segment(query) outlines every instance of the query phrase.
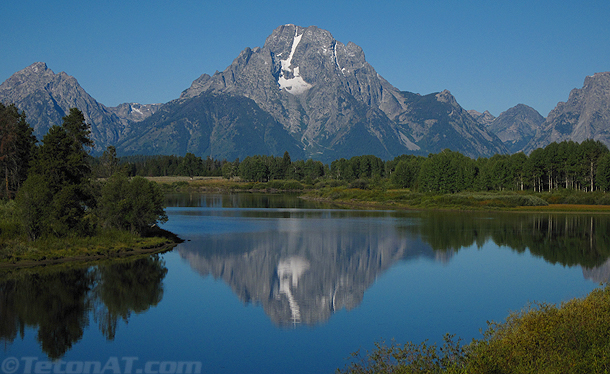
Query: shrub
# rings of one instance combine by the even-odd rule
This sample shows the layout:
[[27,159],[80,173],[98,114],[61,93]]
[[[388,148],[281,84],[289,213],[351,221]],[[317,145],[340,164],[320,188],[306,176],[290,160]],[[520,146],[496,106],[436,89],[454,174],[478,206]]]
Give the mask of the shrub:
[[504,323],[490,323],[483,339],[472,343],[468,348],[468,372],[479,373],[556,373],[563,372],[602,373],[610,370],[610,286],[594,290],[584,299],[575,299],[557,306],[544,303],[536,304],[516,313],[511,314]]
[[369,188],[369,182],[363,179],[358,179],[356,180],[355,180],[349,184],[349,188],[360,189],[364,190]]
[[140,233],[148,227],[158,222],[163,222],[167,221],[167,217],[165,213],[163,204],[164,200],[164,196],[159,186],[155,183],[138,176],[129,181],[125,174],[119,173],[112,176],[104,185],[99,199],[97,214],[104,227],[111,228],[131,230],[133,232]]
[[285,185],[284,181],[278,180],[273,180],[266,183],[266,187],[269,189],[272,189],[281,190],[285,189],[284,185]]
[[519,312],[511,313],[504,323],[489,322],[481,340],[474,339],[471,343],[462,347],[459,338],[456,342],[451,335],[445,335],[443,347],[438,348],[434,345],[408,343],[403,346],[395,344],[388,346],[384,344],[375,344],[375,349],[363,356],[357,352],[351,355],[358,360],[338,373],[466,373],[475,374],[498,373],[606,373],[610,371],[610,285],[596,289],[584,298],[571,300],[558,306],[543,303],[533,304]]
[[284,183],[284,189],[287,190],[303,190],[304,188],[304,186],[299,182],[295,180],[289,180]]

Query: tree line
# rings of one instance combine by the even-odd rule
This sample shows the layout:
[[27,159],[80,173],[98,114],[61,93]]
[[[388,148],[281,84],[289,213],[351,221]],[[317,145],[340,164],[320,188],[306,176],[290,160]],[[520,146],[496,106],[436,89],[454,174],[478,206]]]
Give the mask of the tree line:
[[93,143],[90,137],[91,131],[80,110],[72,108],[61,124],[52,126],[39,144],[33,134],[33,129],[26,123],[24,114],[18,112],[14,105],[6,106],[0,104],[0,164],[4,186],[1,196],[5,199],[15,199],[19,219],[23,230],[31,241],[45,236],[66,237],[71,235],[88,236],[96,234],[99,229],[112,229],[127,230],[140,234],[153,224],[167,220],[163,206],[163,194],[159,186],[141,177],[128,178],[127,173],[119,167],[114,148],[110,147],[102,158],[109,165],[112,172],[104,182],[94,177],[90,153]]
[[222,175],[226,178],[238,177],[244,181],[261,182],[292,179],[312,184],[320,180],[329,179],[353,183],[358,180],[373,182],[385,180],[400,188],[408,188],[423,192],[453,193],[467,190],[476,191],[523,191],[527,190],[538,192],[566,189],[585,191],[610,191],[610,151],[601,141],[586,140],[581,143],[565,141],[534,150],[529,156],[522,153],[507,155],[498,154],[488,158],[473,159],[448,149],[427,156],[401,155],[387,162],[373,155],[356,156],[349,159],[342,158],[326,165],[319,161],[309,160],[292,161],[287,151],[283,157],[260,155],[246,157],[243,161],[223,162]]
[[184,156],[168,155],[142,155],[124,156],[116,159],[116,152],[115,148],[110,146],[101,157],[94,160],[94,169],[98,177],[106,177],[111,174],[116,165],[111,165],[108,161],[113,159],[110,153],[114,152],[114,159],[118,160],[118,165],[130,176],[158,177],[159,176],[187,176],[191,177],[200,176],[222,176],[222,167],[228,161],[215,159],[209,156],[203,160],[201,157],[196,156],[192,153],[188,153]]

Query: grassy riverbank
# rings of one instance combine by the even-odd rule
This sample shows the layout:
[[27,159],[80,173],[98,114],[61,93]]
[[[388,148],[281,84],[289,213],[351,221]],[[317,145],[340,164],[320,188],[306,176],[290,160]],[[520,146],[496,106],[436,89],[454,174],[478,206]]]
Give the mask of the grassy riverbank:
[[394,189],[383,182],[371,183],[364,181],[357,181],[349,183],[333,180],[324,180],[309,184],[296,181],[288,181],[276,180],[265,183],[245,182],[224,179],[219,177],[197,177],[193,179],[186,177],[154,177],[149,179],[161,184],[165,191],[236,192],[245,191],[270,193],[287,192],[300,192],[305,199],[316,200],[351,207],[374,209],[419,209],[478,210],[495,210],[553,212],[579,212],[610,213],[610,195],[603,192],[590,193],[571,190],[562,190],[554,192],[535,193],[530,191],[476,192],[464,192],[451,194],[421,193],[405,189]]
[[570,300],[558,306],[541,303],[527,307],[519,312],[513,313],[502,323],[490,322],[481,339],[476,339],[463,347],[460,340],[448,335],[441,350],[434,345],[409,343],[403,345],[378,343],[373,351],[362,355],[354,353],[355,361],[339,372],[344,374],[385,373],[468,373],[472,374],[485,373],[608,373],[610,369],[610,285],[593,290],[587,297]]
[[69,262],[85,262],[109,258],[124,257],[147,253],[159,253],[170,249],[181,240],[171,233],[157,227],[150,229],[142,235],[120,230],[107,230],[99,229],[94,235],[85,237],[73,236],[61,237],[61,238],[49,236],[32,241],[28,240],[16,216],[14,201],[0,202],[0,268],[28,267],[48,265]]

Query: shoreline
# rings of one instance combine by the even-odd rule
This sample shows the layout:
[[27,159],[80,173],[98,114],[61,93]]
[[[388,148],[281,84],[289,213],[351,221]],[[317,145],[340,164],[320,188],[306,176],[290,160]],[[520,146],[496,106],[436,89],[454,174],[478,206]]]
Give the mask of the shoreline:
[[[193,179],[182,177],[149,177],[148,179],[161,184],[166,192],[230,193],[257,193],[268,194],[297,193],[301,199],[342,206],[348,208],[429,211],[517,212],[606,214],[610,213],[610,205],[603,205],[588,201],[588,193],[571,191],[564,194],[560,191],[548,193],[536,193],[521,191],[468,191],[452,194],[431,194],[415,192],[405,189],[366,189],[350,188],[345,185],[335,187],[331,184],[321,187],[296,181],[275,180],[270,182],[250,182],[224,179],[220,177],[197,177]],[[566,199],[564,196],[572,196],[576,198]],[[285,183],[290,183],[290,188],[281,188],[288,187]],[[580,204],[573,200],[582,200]],[[296,182],[298,189],[294,188]]]
[[69,256],[38,260],[29,260],[31,259],[17,260],[16,262],[0,261],[0,270],[4,270],[11,269],[11,270],[20,269],[51,266],[71,263],[78,264],[85,264],[89,262],[97,262],[101,260],[121,259],[143,255],[158,254],[168,252],[180,243],[175,242],[173,243],[166,243],[159,246],[146,248],[138,248],[127,250],[123,249],[109,252],[105,254],[80,255],[76,256]]
[[610,214],[610,205],[563,204],[551,204],[544,206],[497,207],[489,208],[467,206],[459,207],[445,207],[441,206],[435,207],[421,207],[405,205],[389,204],[377,201],[366,201],[353,199],[349,201],[343,200],[336,200],[329,198],[301,195],[300,199],[344,206],[347,208],[361,208],[367,210],[371,210],[375,209],[386,210],[415,211],[437,211],[460,212],[498,212],[521,213],[554,213],[577,214]]
[[143,239],[155,240],[164,239],[162,243],[151,245],[145,242],[140,246],[128,247],[122,247],[105,249],[81,247],[76,248],[82,253],[74,254],[59,253],[56,251],[52,251],[45,253],[41,259],[22,258],[18,255],[0,259],[0,271],[7,270],[52,266],[66,264],[83,264],[115,259],[122,259],[144,255],[157,254],[164,253],[172,250],[176,246],[184,241],[176,235],[159,227],[154,227]]

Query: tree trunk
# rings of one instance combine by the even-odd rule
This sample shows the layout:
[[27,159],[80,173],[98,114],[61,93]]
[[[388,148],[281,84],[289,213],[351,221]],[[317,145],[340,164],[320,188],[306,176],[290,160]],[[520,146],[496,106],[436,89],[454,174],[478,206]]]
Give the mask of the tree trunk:
[[590,164],[591,165],[590,172],[590,176],[591,190],[589,191],[593,192],[594,187],[594,183],[593,179],[594,175],[594,168],[593,170],[594,164],[592,160]]

